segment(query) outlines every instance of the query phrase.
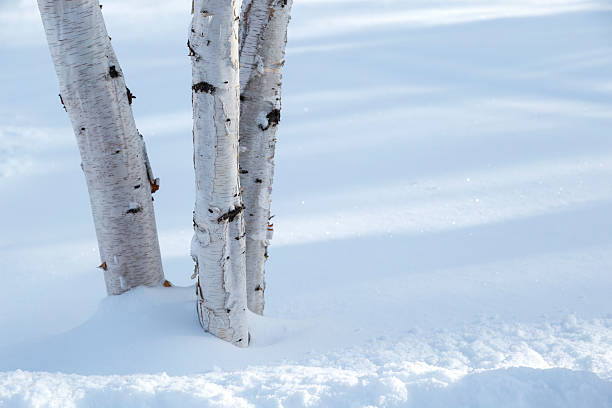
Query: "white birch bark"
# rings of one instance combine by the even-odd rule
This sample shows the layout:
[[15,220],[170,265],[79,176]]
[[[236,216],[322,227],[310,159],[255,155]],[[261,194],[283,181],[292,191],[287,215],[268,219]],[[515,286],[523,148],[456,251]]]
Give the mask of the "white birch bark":
[[242,7],[240,60],[241,64],[240,166],[240,176],[245,208],[246,238],[246,272],[248,308],[255,313],[263,314],[265,285],[264,272],[264,264],[268,257],[267,249],[272,236],[273,226],[270,222],[270,210],[272,185],[274,170],[274,159],[277,127],[280,120],[281,100],[282,67],[284,63],[285,47],[292,0],[245,0]]
[[37,0],[53,62],[59,81],[61,99],[70,117],[77,140],[87,183],[101,259],[108,293],[114,296],[139,285],[155,286],[163,283],[164,279],[151,194],[157,187],[157,181],[152,177],[143,139],[136,128],[124,79],[104,24],[98,0]]
[[193,132],[194,144],[194,163],[196,178],[196,199],[194,215],[194,235],[191,249],[197,274],[197,308],[200,321],[205,330],[239,347],[248,347],[249,339],[246,311],[244,222],[238,172],[239,82],[237,0],[196,0],[193,4],[193,15],[188,44],[192,61],[193,84],[192,89],[194,124]]

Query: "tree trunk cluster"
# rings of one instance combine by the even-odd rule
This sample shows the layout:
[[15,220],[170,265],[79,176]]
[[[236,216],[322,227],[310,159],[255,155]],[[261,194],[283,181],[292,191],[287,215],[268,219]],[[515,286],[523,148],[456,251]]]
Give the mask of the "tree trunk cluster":
[[[191,24],[187,44],[192,65],[193,138],[196,199],[193,217],[194,234],[191,246],[191,255],[195,263],[197,313],[201,324],[206,331],[239,347],[247,347],[250,340],[246,308],[263,315],[265,285],[264,268],[273,231],[270,213],[276,134],[281,115],[281,86],[286,40],[292,0],[243,0],[239,11],[239,0],[193,0]],[[159,187],[159,180],[153,177],[143,138],[137,130],[131,108],[133,95],[128,88],[107,34],[98,0],[37,0],[52,58],[59,81],[61,101],[70,117],[79,147],[90,197],[103,270],[108,294],[117,295],[137,286],[170,286],[164,278],[156,227],[152,195]]]

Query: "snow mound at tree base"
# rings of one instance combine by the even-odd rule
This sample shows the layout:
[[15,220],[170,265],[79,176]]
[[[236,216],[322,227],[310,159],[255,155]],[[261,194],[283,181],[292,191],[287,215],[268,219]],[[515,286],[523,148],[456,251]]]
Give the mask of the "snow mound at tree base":
[[270,407],[503,407],[546,408],[609,407],[612,401],[609,343],[612,331],[610,318],[583,320],[570,315],[561,322],[511,323],[491,316],[450,329],[405,328],[395,333],[383,335],[365,334],[355,328],[355,321],[286,320],[250,315],[251,347],[245,350],[238,349],[203,332],[195,317],[193,288],[139,288],[122,295],[104,299],[95,314],[84,324],[65,333],[1,350],[0,369],[9,370],[0,374],[0,407]]
[[557,369],[542,370],[527,368],[517,368],[494,370],[471,374],[448,386],[430,381],[405,382],[397,376],[350,370],[302,366],[297,366],[253,367],[246,371],[232,372],[213,372],[195,376],[141,375],[117,376],[86,376],[18,371],[0,374],[0,406],[73,407],[93,407],[110,406],[118,408],[149,407],[302,407],[306,406],[337,407],[402,407],[441,408],[456,407],[589,408],[610,406],[612,402],[612,385],[591,373]]

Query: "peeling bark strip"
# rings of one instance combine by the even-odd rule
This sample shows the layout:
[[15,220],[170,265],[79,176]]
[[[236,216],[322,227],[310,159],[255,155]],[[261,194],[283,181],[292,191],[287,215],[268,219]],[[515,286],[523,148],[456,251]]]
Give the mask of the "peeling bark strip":
[[158,191],[160,187],[159,182],[159,178],[155,178],[150,184],[151,188],[151,192],[152,194]]
[[276,135],[281,114],[281,69],[284,64],[285,45],[292,0],[243,0],[241,23],[240,75],[241,93],[240,138],[240,166],[243,170],[240,175],[244,204],[249,215],[245,220],[247,236],[246,266],[248,306],[251,311],[263,315],[265,286],[264,265],[267,258],[267,248],[273,232],[268,225],[270,217],[270,197],[272,189]]
[[153,207],[149,190],[133,188],[147,180],[148,173],[143,154],[146,150],[135,125],[120,67],[110,43],[97,0],[37,0],[55,69],[58,76],[61,96],[71,120],[82,159],[82,166],[87,182],[102,264],[108,293],[114,295],[140,285],[157,286],[164,281]]
[[128,100],[128,102],[131,106],[133,99],[136,99],[136,96],[132,94],[132,93],[128,87],[126,87],[126,93]]
[[192,92],[194,123],[193,133],[194,145],[194,163],[196,179],[196,199],[194,215],[194,235],[192,240],[191,253],[195,264],[197,307],[200,322],[206,331],[239,347],[246,347],[248,343],[248,328],[246,315],[245,254],[244,224],[238,172],[239,75],[238,71],[237,0],[195,0],[188,44],[191,56],[193,81]]

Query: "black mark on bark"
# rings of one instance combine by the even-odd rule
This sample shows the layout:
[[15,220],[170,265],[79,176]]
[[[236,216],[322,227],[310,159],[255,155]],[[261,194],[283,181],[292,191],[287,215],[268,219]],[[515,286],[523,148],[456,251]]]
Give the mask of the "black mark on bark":
[[244,209],[244,205],[240,205],[222,215],[217,219],[217,222],[220,223],[227,220],[227,221],[231,222],[240,214],[241,214]]
[[131,214],[135,214],[143,211],[142,207],[138,207],[136,208],[131,208],[125,213]]
[[114,66],[110,66],[109,70],[109,74],[111,78],[116,78],[120,76],[120,73],[117,71],[116,66],[112,65]]
[[212,95],[215,93],[216,89],[214,86],[209,83],[205,82],[200,82],[198,83],[193,85],[192,88],[195,92],[200,92],[208,93]]
[[67,112],[67,109],[64,102],[62,97],[61,94],[58,94],[58,95],[60,99],[60,101],[65,111]]
[[[189,50],[189,52],[188,56],[193,57],[191,56],[196,57],[197,60],[199,60],[199,57],[193,48],[192,48],[189,40],[187,40],[187,46]],[[192,32],[194,32],[193,29]]]
[[280,121],[280,116],[281,112],[280,109],[273,109],[271,112],[266,115],[268,122],[267,126],[264,128],[260,123],[259,126],[262,131],[264,131],[268,130],[271,126],[277,126]]

